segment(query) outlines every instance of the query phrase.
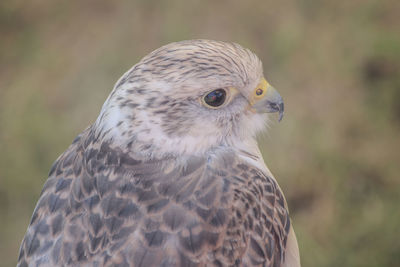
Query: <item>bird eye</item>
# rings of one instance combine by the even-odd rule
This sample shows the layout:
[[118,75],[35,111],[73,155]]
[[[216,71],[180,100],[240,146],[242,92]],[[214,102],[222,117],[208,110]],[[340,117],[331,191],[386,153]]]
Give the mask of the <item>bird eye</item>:
[[203,101],[207,106],[214,107],[218,107],[222,105],[225,101],[226,97],[226,91],[223,89],[217,89],[209,93],[203,97]]

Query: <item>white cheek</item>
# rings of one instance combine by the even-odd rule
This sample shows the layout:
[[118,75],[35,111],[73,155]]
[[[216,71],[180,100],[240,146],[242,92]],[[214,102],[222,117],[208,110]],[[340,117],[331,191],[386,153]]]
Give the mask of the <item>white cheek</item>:
[[258,134],[266,130],[267,129],[269,120],[268,119],[268,115],[266,114],[255,114],[251,120],[251,126],[248,126],[252,128],[254,138],[257,134]]
[[[159,154],[169,154],[171,153],[183,155],[184,154],[199,155],[204,153],[212,147],[221,142],[221,134],[213,127],[204,127],[204,125],[200,120],[193,122],[194,126],[183,135],[177,136],[167,136],[161,128],[159,123],[144,123],[142,127],[150,131],[144,131],[137,136],[139,141],[146,143],[150,143],[156,147]],[[143,113],[142,118],[144,119],[147,115]]]
[[[206,110],[199,110],[199,106],[193,107],[196,114],[193,118],[191,125],[183,135],[175,136],[170,136],[165,133],[161,126],[162,124],[161,117],[150,115],[145,110],[135,109],[133,122],[129,119],[132,115],[132,109],[128,108],[121,108],[115,103],[113,107],[106,102],[101,114],[96,122],[98,129],[105,134],[104,139],[112,139],[116,145],[123,147],[133,141],[137,144],[132,147],[134,153],[141,153],[142,149],[147,145],[151,145],[153,148],[151,152],[157,156],[161,156],[167,154],[177,154],[181,155],[186,154],[197,155],[205,153],[210,149],[220,145],[247,150],[249,140],[255,140],[256,134],[266,128],[266,116],[252,113],[246,110],[241,113],[233,125],[229,124],[232,120],[228,114],[241,106],[241,102],[230,108],[213,112]],[[222,125],[221,120],[226,120]],[[159,82],[156,86],[162,86]]]

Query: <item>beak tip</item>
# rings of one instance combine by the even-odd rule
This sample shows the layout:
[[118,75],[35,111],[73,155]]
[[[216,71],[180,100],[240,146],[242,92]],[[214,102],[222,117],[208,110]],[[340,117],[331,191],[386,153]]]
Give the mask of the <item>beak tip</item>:
[[284,104],[282,101],[279,105],[279,117],[278,122],[281,122],[282,118],[283,120],[284,112]]
[[278,122],[281,122],[283,118],[283,114],[284,115],[282,111],[281,113],[280,111],[279,116]]

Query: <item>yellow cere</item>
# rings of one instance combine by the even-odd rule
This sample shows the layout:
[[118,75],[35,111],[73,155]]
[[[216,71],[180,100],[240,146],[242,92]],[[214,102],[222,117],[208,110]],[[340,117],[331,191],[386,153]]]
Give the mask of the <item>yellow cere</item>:
[[256,101],[264,97],[267,91],[269,84],[265,79],[266,78],[262,78],[260,82],[254,90],[250,100],[251,105],[254,105]]

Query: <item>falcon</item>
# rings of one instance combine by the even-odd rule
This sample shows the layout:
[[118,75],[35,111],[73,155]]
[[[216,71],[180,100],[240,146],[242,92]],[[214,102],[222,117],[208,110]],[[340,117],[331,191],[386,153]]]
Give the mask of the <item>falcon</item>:
[[39,199],[20,249],[18,266],[257,266],[300,266],[297,241],[292,227],[285,198],[277,182],[265,164],[256,141],[256,135],[265,128],[269,113],[278,112],[281,120],[284,109],[282,98],[264,77],[261,61],[255,54],[237,44],[206,40],[190,40],[168,44],[150,53],[121,77],[105,102],[96,121],[79,135],[53,165]]

